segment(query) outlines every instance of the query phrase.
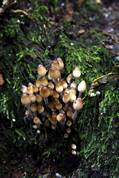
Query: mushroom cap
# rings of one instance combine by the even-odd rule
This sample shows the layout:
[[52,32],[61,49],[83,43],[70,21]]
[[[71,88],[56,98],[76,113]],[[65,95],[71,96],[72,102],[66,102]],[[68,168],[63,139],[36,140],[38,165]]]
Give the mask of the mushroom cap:
[[54,87],[54,84],[51,82],[48,83],[48,88],[53,89],[54,89],[55,85]]
[[46,68],[42,65],[40,64],[37,69],[37,71],[40,77],[45,76],[47,72]]
[[68,84],[71,83],[72,78],[72,74],[69,74],[66,79],[66,80]]
[[57,120],[58,122],[62,122],[65,121],[65,113],[59,113],[57,116]]
[[47,86],[48,84],[48,80],[44,77],[40,79],[40,85],[43,86]]
[[31,103],[30,109],[32,112],[36,112],[37,110],[37,106],[34,102],[32,105]]
[[69,136],[66,132],[64,135],[64,138],[68,138]]
[[27,86],[23,85],[22,84],[22,89],[21,90],[23,94],[27,94]]
[[59,83],[57,83],[55,88],[58,93],[61,93],[63,90],[63,86]]
[[59,94],[57,91],[53,91],[53,97],[55,98],[59,98],[60,95]]
[[51,117],[49,119],[51,123],[51,124],[56,125],[57,123],[57,114],[55,113],[53,113]]
[[27,105],[31,103],[31,99],[30,99],[29,95],[22,95],[21,98],[21,102],[23,105]]
[[62,99],[64,103],[68,103],[70,100],[70,94],[65,92],[64,93],[63,98]]
[[72,123],[69,119],[66,123],[67,126],[70,127],[72,126]]
[[66,89],[68,86],[68,85],[66,81],[62,79],[62,80],[59,81],[59,84],[64,88],[62,89]]
[[39,91],[38,87],[34,85],[33,88],[33,92],[36,93]]
[[73,88],[72,87],[69,91],[70,97],[70,101],[75,101],[76,99],[76,90]]
[[77,67],[76,66],[72,73],[75,78],[79,78],[81,74],[81,72],[79,68]]
[[86,83],[83,79],[79,84],[78,87],[78,91],[82,93],[83,92],[86,90]]
[[69,128],[67,128],[66,131],[69,135],[71,133],[71,129]]
[[63,60],[59,57],[58,56],[57,60],[61,71],[64,67],[64,64]]
[[60,70],[59,62],[57,60],[53,60],[51,66],[51,68],[56,68],[54,69]]
[[49,102],[47,106],[52,110],[56,109],[55,108],[54,102]]
[[35,116],[33,119],[33,123],[37,125],[41,125],[42,123],[39,117]]
[[36,95],[36,100],[39,104],[42,100],[42,97],[40,95]]
[[72,154],[75,155],[77,155],[77,152],[74,150],[72,150]]
[[33,94],[34,92],[33,85],[29,85],[27,88],[27,94]]
[[50,92],[49,88],[45,87],[41,87],[40,91],[40,95],[44,98],[48,98],[46,97],[50,96]]
[[36,97],[33,93],[32,95],[29,95],[31,102],[35,102],[36,101]]
[[77,98],[73,103],[73,106],[74,110],[79,110],[83,108],[83,103],[81,98]]
[[77,146],[75,144],[71,144],[71,148],[74,150],[76,150]]
[[50,96],[53,96],[54,92],[52,88],[51,90],[49,87],[50,92]]
[[2,74],[0,74],[0,86],[2,86],[5,82]]
[[50,79],[54,79],[55,80],[61,77],[61,74],[59,70],[55,68],[50,68],[48,74],[48,78]]
[[35,83],[36,87],[40,87],[41,85],[40,79],[37,79]]
[[70,87],[76,89],[77,85],[74,81],[70,84]]
[[70,110],[69,109],[66,113],[69,118],[72,118],[73,114],[74,113]]
[[38,113],[40,113],[44,112],[44,107],[41,105],[39,103],[37,107]]
[[61,110],[62,109],[62,105],[60,101],[57,99],[55,99],[54,104],[54,105],[57,110]]

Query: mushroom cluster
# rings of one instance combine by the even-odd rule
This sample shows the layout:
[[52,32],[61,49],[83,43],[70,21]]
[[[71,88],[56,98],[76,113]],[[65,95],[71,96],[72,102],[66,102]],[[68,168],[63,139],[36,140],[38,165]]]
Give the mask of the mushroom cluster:
[[71,133],[71,129],[75,120],[75,116],[77,111],[81,110],[83,107],[83,102],[81,97],[83,92],[86,90],[86,82],[83,80],[77,85],[75,81],[75,78],[79,78],[81,74],[80,68],[76,67],[75,68],[72,73],[68,75],[65,79],[60,75],[63,73],[61,73],[64,68],[64,64],[62,59],[60,58],[56,58],[58,59],[53,60],[49,69],[46,69],[46,67],[40,64],[37,69],[38,77],[34,84],[30,83],[26,86],[22,85],[22,91],[21,102],[27,109],[26,114],[30,120],[32,124],[34,129],[36,129],[38,133],[39,133],[42,128],[50,128],[54,130],[55,130],[59,127],[63,129],[63,134],[64,138],[68,138],[70,133]]

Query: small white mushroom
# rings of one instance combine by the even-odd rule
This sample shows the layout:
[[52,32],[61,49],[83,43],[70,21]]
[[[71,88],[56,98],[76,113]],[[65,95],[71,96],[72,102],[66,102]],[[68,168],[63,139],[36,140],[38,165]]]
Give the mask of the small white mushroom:
[[78,86],[78,91],[82,93],[83,92],[86,90],[86,82],[84,80],[80,82]]
[[24,85],[22,85],[22,90],[21,88],[22,93],[27,94],[27,87]]
[[74,144],[72,144],[71,147],[73,150],[76,150],[77,146]]
[[74,150],[72,150],[72,154],[75,155],[78,153]]
[[81,72],[79,68],[77,67],[76,66],[72,73],[75,78],[79,78],[81,74]]

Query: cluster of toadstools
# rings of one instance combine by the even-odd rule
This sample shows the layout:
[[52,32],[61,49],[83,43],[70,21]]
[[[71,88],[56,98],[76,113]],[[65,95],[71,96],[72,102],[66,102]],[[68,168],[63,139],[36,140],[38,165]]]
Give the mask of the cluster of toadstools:
[[82,109],[83,107],[83,101],[81,97],[83,92],[86,90],[86,83],[83,79],[77,86],[75,79],[80,77],[81,76],[81,72],[79,68],[75,67],[73,71],[65,78],[64,79],[61,75],[64,68],[64,64],[62,59],[61,58],[57,58],[51,62],[50,68],[48,69],[44,66],[40,64],[37,69],[38,77],[34,84],[29,82],[28,86],[22,86],[22,91],[21,102],[26,108],[26,114],[28,118],[30,118],[33,128],[37,130],[37,133],[40,133],[41,128],[50,128],[54,130],[58,129],[59,127],[63,128],[64,132],[63,133],[64,138],[68,138],[70,133],[71,133],[73,124],[75,121],[76,112]]

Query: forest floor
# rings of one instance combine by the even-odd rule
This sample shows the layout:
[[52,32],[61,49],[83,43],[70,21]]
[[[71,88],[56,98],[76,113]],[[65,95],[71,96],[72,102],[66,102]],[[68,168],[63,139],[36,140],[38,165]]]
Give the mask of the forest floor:
[[[106,4],[108,3],[101,4],[101,8],[99,12],[92,13],[91,11],[85,11],[86,14],[82,14],[82,19],[80,19],[80,16],[76,15],[73,20],[73,21],[72,26],[68,27],[66,27],[67,29],[67,35],[72,39],[76,41],[80,40],[81,35],[87,36],[87,37],[84,38],[85,41],[85,38],[90,41],[90,36],[86,35],[88,34],[89,35],[89,31],[94,31],[95,29],[100,32],[105,36],[105,38],[103,42],[101,42],[106,49],[111,51],[112,56],[113,60],[119,61],[119,1],[115,1],[112,3]],[[64,172],[70,172],[70,170],[63,170],[62,172],[63,167],[59,164],[53,163],[52,165],[51,161],[53,160],[49,160],[49,162],[42,162],[42,166],[39,166],[40,163],[35,161],[36,160],[32,158],[32,156],[26,153],[25,152],[25,156],[19,149],[16,154],[15,152],[16,148],[12,148],[12,154],[9,155],[9,159],[8,157],[2,159],[2,163],[0,163],[1,167],[0,166],[1,176],[4,178],[59,178],[64,178],[69,176],[69,175],[67,176],[63,176]],[[66,14],[62,17],[61,14],[53,14],[51,17],[51,23],[56,23],[56,30],[58,30],[59,26],[62,22],[62,18],[65,18],[68,21],[72,20],[73,16],[73,14],[75,11],[75,6],[73,7],[69,5],[66,10]],[[106,172],[103,173],[99,170],[92,169],[88,172],[86,177],[93,178],[109,178],[109,177]],[[78,168],[79,161],[78,161],[75,158],[73,164],[75,165],[70,169],[75,172],[69,177],[73,178],[80,178],[80,167]],[[48,46],[48,50],[53,50],[51,49],[56,47],[54,43],[52,46]],[[65,164],[69,164],[69,158],[67,161],[67,158]],[[95,32],[94,32],[91,38],[92,38],[93,41],[93,35],[96,36]],[[60,8],[63,8],[64,4],[62,2],[62,7]],[[80,9],[81,10],[83,5],[83,3]],[[82,178],[85,177],[82,174]],[[1,158],[3,156],[1,155],[0,155]],[[74,163],[74,162],[78,162],[75,164]],[[98,2],[96,3],[100,3],[100,1]],[[73,25],[74,22],[75,25]],[[83,22],[85,21],[86,23]]]

